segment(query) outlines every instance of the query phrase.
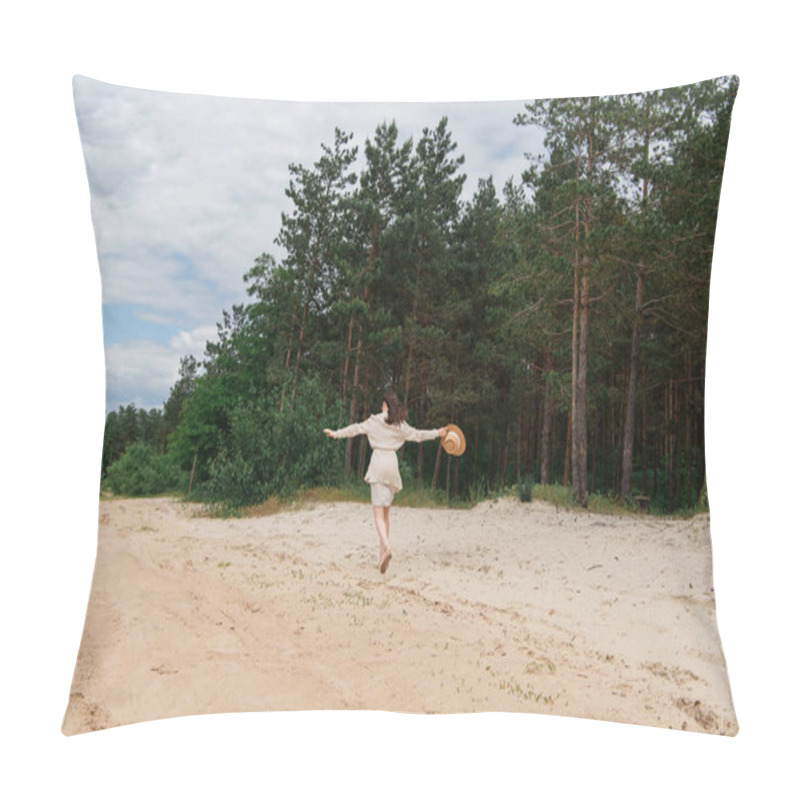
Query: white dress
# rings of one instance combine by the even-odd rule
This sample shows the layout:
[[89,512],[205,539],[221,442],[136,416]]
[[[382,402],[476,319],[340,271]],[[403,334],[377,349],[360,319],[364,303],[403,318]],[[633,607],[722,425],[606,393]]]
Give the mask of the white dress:
[[437,438],[438,429],[422,430],[413,428],[404,421],[398,425],[391,425],[386,420],[386,414],[374,414],[362,422],[353,424],[333,432],[333,438],[347,438],[362,434],[366,434],[373,451],[365,479],[373,488],[373,505],[390,505],[395,493],[403,489],[396,452],[406,441],[421,442]]

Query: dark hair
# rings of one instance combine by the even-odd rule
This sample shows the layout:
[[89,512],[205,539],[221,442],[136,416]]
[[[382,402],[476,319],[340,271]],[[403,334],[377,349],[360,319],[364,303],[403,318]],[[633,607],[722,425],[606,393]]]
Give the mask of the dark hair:
[[383,401],[387,404],[388,410],[386,419],[389,424],[395,425],[399,425],[406,419],[407,413],[405,408],[394,391],[388,391],[384,394]]

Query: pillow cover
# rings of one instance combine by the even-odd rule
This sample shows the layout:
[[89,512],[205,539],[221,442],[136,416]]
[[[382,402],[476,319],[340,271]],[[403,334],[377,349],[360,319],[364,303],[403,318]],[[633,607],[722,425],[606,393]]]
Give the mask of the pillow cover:
[[[715,226],[736,77],[632,95],[494,103],[286,103],[148,92],[76,77],[73,86],[102,278],[107,387],[97,562],[63,730],[68,735],[154,719],[205,713],[306,709],[370,709],[420,713],[519,711],[580,717],[729,735],[738,730],[716,619],[705,468],[703,396],[709,284]],[[390,446],[358,422],[391,410],[397,401],[412,433]],[[397,467],[402,491],[366,486],[367,464],[388,460]],[[439,442],[451,422],[463,440],[455,456]]]

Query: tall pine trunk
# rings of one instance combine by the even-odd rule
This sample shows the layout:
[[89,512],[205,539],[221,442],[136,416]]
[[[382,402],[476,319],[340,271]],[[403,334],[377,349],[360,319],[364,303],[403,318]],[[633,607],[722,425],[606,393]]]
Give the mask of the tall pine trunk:
[[[593,221],[591,196],[579,196],[576,201],[573,334],[573,409],[572,432],[572,480],[573,494],[577,502],[584,507],[588,504],[587,465],[587,417],[588,330],[590,305],[589,288],[589,266],[590,258],[588,250]],[[585,177],[591,182],[593,178],[594,158],[594,142],[591,122],[586,131],[587,160]],[[581,173],[579,158],[578,175]],[[583,220],[581,213],[582,205],[584,209]]]
[[[421,367],[421,385],[419,402],[418,406],[419,410],[418,414],[417,427],[421,429],[425,428],[425,399],[427,388],[426,360],[423,355]],[[417,447],[417,483],[420,488],[423,486],[424,478],[424,463],[425,449],[421,445]]]
[[[577,462],[576,451],[575,422],[578,406],[578,373],[579,351],[580,296],[580,198],[577,198],[575,208],[575,247],[573,271],[573,315],[572,338],[572,365],[571,406],[568,430],[568,447],[572,449],[566,461],[571,467],[572,487],[576,486],[576,466]],[[567,482],[568,469],[565,465],[565,485]]]
[[[478,480],[478,451],[479,423],[476,423],[475,430],[475,435],[473,449],[473,465],[472,469],[473,489],[473,496],[477,496]],[[440,452],[443,448],[439,448]]]
[[642,473],[643,493],[645,496],[650,495],[648,467],[647,408],[646,392],[647,386],[646,368],[643,365],[642,372],[642,386],[645,397],[642,403],[642,432],[641,451]]
[[552,411],[552,391],[550,373],[550,356],[548,351],[545,356],[544,399],[541,448],[540,481],[544,486],[550,483],[551,436],[553,414]]
[[442,454],[444,451],[440,445],[437,449],[437,452],[432,481],[432,487],[434,491],[437,489],[441,464]]
[[[622,498],[628,498],[632,492],[633,454],[637,385],[639,370],[640,346],[642,324],[644,285],[645,274],[644,265],[640,259],[637,272],[637,279],[635,317],[632,336],[630,366],[623,448],[623,462],[621,492]],[[645,165],[650,166],[650,109],[652,97],[649,93],[646,97],[646,126],[643,146]],[[645,176],[642,186],[642,216],[647,219],[649,192],[649,178]]]
[[632,493],[633,450],[635,427],[637,384],[639,369],[644,283],[644,268],[640,263],[637,278],[636,307],[635,311],[636,315],[633,329],[630,362],[623,446],[623,461],[621,491],[623,498],[628,498]]
[[[359,332],[355,363],[351,404],[350,403],[349,424],[353,424],[356,420],[358,395],[360,376],[361,357],[363,340],[361,333],[361,327],[359,324]],[[346,474],[350,474],[353,456],[354,437],[348,437],[345,452],[345,464]]]
[[580,314],[580,331],[576,386],[574,403],[573,438],[573,467],[572,471],[573,485],[573,493],[577,502],[584,507],[588,504],[587,469],[587,404],[586,400],[587,386],[589,306],[590,308],[588,276],[584,274],[581,281]]
[[[358,335],[349,418],[349,424],[356,422],[357,401],[360,385],[363,344],[363,325],[358,323]],[[364,289],[363,301],[367,308],[368,320],[371,313],[370,289],[369,282],[377,249],[377,239],[378,233],[377,224],[373,224],[372,239],[366,272],[367,284]],[[345,455],[345,470],[347,475],[352,471],[353,453],[353,437],[347,439]],[[352,331],[353,315],[351,314],[350,326]],[[348,361],[349,359],[349,345],[348,347]],[[349,369],[346,364],[345,370]]]

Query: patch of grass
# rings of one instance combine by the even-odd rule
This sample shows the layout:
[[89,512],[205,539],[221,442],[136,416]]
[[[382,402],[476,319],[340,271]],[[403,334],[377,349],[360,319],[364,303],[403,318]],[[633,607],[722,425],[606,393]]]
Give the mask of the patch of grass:
[[276,497],[271,497],[265,501],[255,505],[242,508],[238,511],[241,517],[258,517],[274,515],[286,509],[287,501],[283,501]]
[[559,695],[546,695],[541,692],[537,692],[529,685],[525,688],[520,685],[515,679],[511,678],[507,680],[501,680],[499,684],[500,689],[527,701],[532,700],[537,703],[541,702],[547,705],[555,705],[555,701],[559,699]]
[[620,499],[601,494],[594,494],[589,496],[588,511],[598,514],[604,514],[623,515],[633,513],[637,513],[635,507],[631,504],[626,503]]
[[575,501],[570,487],[558,485],[550,485],[536,484],[532,486],[531,493],[532,499],[543,501],[559,507],[579,507]]
[[297,503],[305,503],[369,502],[370,497],[369,485],[362,481],[348,481],[340,486],[332,487],[317,487],[301,490],[294,496]]
[[[207,503],[204,507],[203,515],[218,518],[258,518],[303,508],[316,504],[341,503],[370,504],[370,486],[362,480],[351,479],[339,486],[306,488],[298,490],[290,497],[272,497],[258,504],[236,508],[221,504]],[[397,494],[394,501],[394,506],[416,508],[446,508],[469,509],[477,503],[467,500],[448,499],[444,490],[440,489],[434,490],[429,487],[418,488],[415,481],[407,483],[402,492]]]
[[429,487],[418,488],[415,481],[414,485],[407,485],[402,492],[397,494],[395,498],[394,505],[398,506],[416,508],[427,508],[448,507],[452,505],[447,499],[445,492],[440,489],[434,490]]
[[345,599],[345,602],[362,607],[366,607],[373,604],[373,598],[364,594],[363,592],[359,591],[349,592],[351,591],[344,591],[343,595]]
[[[126,493],[116,493],[109,489],[104,488],[100,493],[99,497],[100,501],[108,501],[132,499],[142,499],[143,495],[130,494]],[[147,500],[158,499],[173,499],[181,501],[186,499],[184,494],[177,490],[171,490],[145,496]]]
[[215,518],[260,518],[298,509],[304,506],[318,502],[342,502],[347,500],[336,495],[337,489],[307,489],[299,492],[291,497],[283,497],[273,496],[262,502],[252,505],[235,508],[217,503],[208,503],[204,505],[203,516]]
[[[420,508],[444,508],[468,510],[487,500],[514,499],[520,502],[540,501],[550,504],[557,509],[582,510],[597,514],[623,516],[641,514],[633,501],[627,502],[613,495],[597,493],[590,494],[585,509],[575,501],[571,487],[558,484],[544,485],[534,483],[530,477],[519,483],[489,492],[483,489],[466,499],[448,498],[443,488],[433,490],[430,486],[418,487],[415,479],[410,479],[406,476],[404,490],[396,495],[394,502],[395,507]],[[290,496],[279,497],[274,496],[258,504],[236,508],[221,504],[205,503],[202,515],[220,518],[258,518],[306,508],[310,505],[334,503],[357,503],[370,505],[370,486],[360,478],[351,477],[338,486],[301,488]],[[697,508],[677,510],[669,514],[652,505],[649,512],[651,516],[675,518],[690,518],[699,513],[708,513],[702,502]],[[197,501],[190,498],[185,498],[192,503]]]
[[[626,501],[619,497],[601,493],[593,493],[589,495],[587,505],[585,509],[575,500],[571,487],[560,485],[551,485],[533,484],[531,488],[531,499],[548,503],[559,509],[566,509],[578,511],[584,510],[600,515],[631,516],[643,513],[637,509],[634,500]],[[652,506],[649,512],[651,516],[662,516],[678,518],[690,518],[704,511],[702,505],[692,509],[679,509],[670,514],[662,512]],[[505,491],[503,496],[510,497],[516,497],[522,502],[528,502],[522,498],[526,491],[526,486],[516,485]]]

